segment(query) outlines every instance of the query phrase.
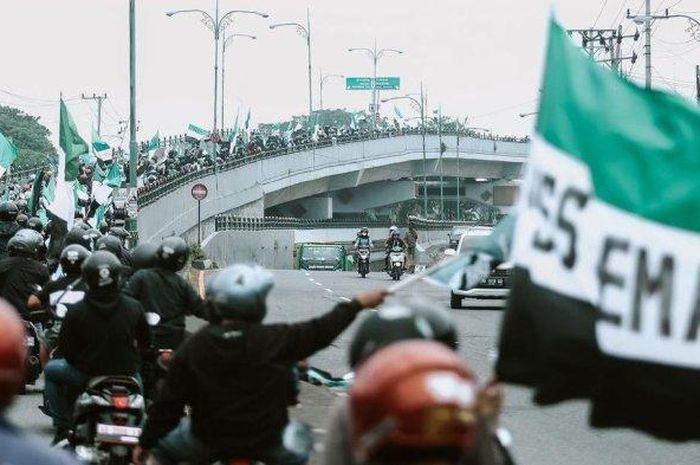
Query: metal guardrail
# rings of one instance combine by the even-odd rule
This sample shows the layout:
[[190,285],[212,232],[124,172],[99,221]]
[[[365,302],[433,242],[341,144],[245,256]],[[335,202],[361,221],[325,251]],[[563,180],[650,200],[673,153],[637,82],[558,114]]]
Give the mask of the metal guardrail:
[[[241,217],[230,215],[216,215],[215,220],[215,231],[239,230],[256,231],[287,229],[313,229],[356,228],[367,227],[386,228],[389,223],[385,220],[337,219],[324,220],[318,219],[302,219],[290,217]],[[489,224],[480,224],[476,222],[459,221],[447,221],[416,219],[412,222],[418,230],[437,230],[460,226],[472,227],[477,226],[493,226]],[[398,223],[398,227],[404,227],[408,224]]]
[[[219,173],[227,171],[255,162],[288,154],[329,147],[336,145],[358,142],[393,138],[408,135],[420,135],[420,131],[407,131],[402,133],[395,133],[377,134],[365,136],[359,135],[328,139],[314,143],[299,145],[293,147],[268,151],[233,159],[225,163],[216,166]],[[178,174],[139,189],[139,208],[149,205],[190,182],[215,173],[214,166],[209,166],[198,170],[183,174]],[[482,140],[492,140],[496,142],[506,142],[519,143],[515,140],[505,140],[494,138],[468,136],[460,133],[466,137],[474,138]],[[456,132],[452,134],[443,131],[443,136],[456,136]],[[427,131],[426,135],[434,135]]]

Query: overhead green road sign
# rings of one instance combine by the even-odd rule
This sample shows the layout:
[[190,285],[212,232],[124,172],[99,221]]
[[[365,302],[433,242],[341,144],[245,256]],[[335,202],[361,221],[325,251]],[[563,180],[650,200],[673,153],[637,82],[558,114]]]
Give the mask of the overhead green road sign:
[[[373,84],[374,79],[369,77],[346,77],[346,90],[373,90]],[[376,89],[381,90],[400,90],[400,77],[376,77]]]
[[400,77],[376,77],[376,88],[379,90],[400,90]]
[[346,77],[346,90],[372,90],[372,83],[373,79],[369,77]]

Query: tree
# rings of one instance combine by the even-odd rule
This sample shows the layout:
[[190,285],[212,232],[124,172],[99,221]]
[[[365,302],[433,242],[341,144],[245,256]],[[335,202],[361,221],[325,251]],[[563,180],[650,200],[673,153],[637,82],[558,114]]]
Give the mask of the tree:
[[39,117],[31,116],[16,108],[0,105],[0,132],[11,140],[18,148],[18,157],[15,163],[15,169],[47,164],[46,158],[55,159],[57,154],[56,150],[49,139],[50,131],[39,122]]

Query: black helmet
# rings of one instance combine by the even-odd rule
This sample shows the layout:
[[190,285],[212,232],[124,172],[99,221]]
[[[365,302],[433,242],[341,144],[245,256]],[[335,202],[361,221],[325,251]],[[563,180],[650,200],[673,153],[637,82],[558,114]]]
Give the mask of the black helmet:
[[78,244],[73,244],[64,248],[60,256],[60,264],[64,273],[69,276],[79,276],[81,273],[81,268],[83,263],[90,255],[90,251]]
[[459,345],[459,338],[456,324],[454,319],[448,310],[444,308],[436,306],[435,304],[423,297],[413,297],[406,303],[417,315],[426,319],[430,325],[434,335],[433,339],[444,344],[453,350],[457,350]]
[[266,314],[266,298],[274,284],[273,276],[270,272],[256,265],[244,265],[238,264],[225,269],[208,281],[206,288],[207,301],[212,305],[214,311],[221,317],[257,322],[262,321]]
[[118,258],[111,253],[106,251],[96,251],[89,256],[82,265],[82,273],[83,279],[87,285],[92,290],[99,290],[118,289],[122,267]]
[[16,203],[19,212],[27,212],[27,209],[28,205],[27,201],[23,199],[19,199]]
[[165,238],[158,248],[156,256],[156,263],[159,267],[173,271],[180,271],[185,265],[189,256],[189,248],[186,242],[180,237],[173,236],[174,237]]
[[81,245],[87,249],[92,251],[93,245],[93,239],[90,233],[80,227],[75,227],[66,234],[64,241],[64,247],[69,246],[67,245],[77,244]]
[[124,241],[130,237],[130,233],[127,230],[122,227],[113,227],[109,229],[108,234],[109,235],[113,236],[118,238],[123,245]]
[[151,242],[144,242],[138,244],[136,248],[133,251],[131,257],[132,265],[135,270],[145,269],[154,267],[156,263],[156,255],[158,251],[159,245]]
[[44,230],[44,226],[40,218],[36,217],[30,217],[27,223],[27,228],[32,229],[42,234]]
[[28,222],[29,218],[24,214],[21,213],[17,215],[16,220],[17,224],[22,228],[27,228],[28,226]]
[[16,218],[19,212],[17,205],[13,202],[9,201],[0,202],[0,220],[5,221],[14,221]]
[[[443,318],[439,318],[425,309],[423,304],[416,306],[410,303],[393,303],[382,307],[377,312],[373,312],[363,319],[356,331],[351,342],[349,352],[349,363],[353,368],[383,347],[402,340],[415,339],[438,340],[444,343],[443,339],[453,341],[447,344],[451,347],[456,347],[456,332],[454,323],[447,313]],[[451,327],[454,340],[448,334]],[[438,308],[434,311],[439,313]]]
[[95,250],[105,250],[112,253],[114,255],[119,259],[121,259],[122,251],[122,246],[121,242],[116,236],[107,235],[99,238],[95,243]]
[[8,242],[7,246],[8,254],[12,256],[18,256],[35,257],[43,245],[44,239],[42,235],[31,229],[20,229]]

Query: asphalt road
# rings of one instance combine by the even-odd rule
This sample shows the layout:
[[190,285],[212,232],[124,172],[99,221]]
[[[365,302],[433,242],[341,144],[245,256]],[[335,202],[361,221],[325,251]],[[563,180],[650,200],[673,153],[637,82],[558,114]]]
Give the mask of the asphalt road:
[[[572,402],[557,406],[544,408],[533,406],[528,389],[507,386],[506,401],[502,422],[513,434],[515,457],[518,463],[535,465],[550,464],[588,465],[611,464],[619,465],[630,464],[688,465],[700,463],[700,447],[696,444],[674,444],[658,441],[644,435],[625,430],[591,430],[587,424],[587,406],[582,402]],[[315,316],[330,308],[338,301],[349,298],[361,290],[392,285],[389,277],[382,273],[373,273],[365,280],[353,273],[323,272],[277,271],[276,286],[271,294],[268,321],[295,321]],[[460,333],[461,351],[481,380],[488,380],[496,353],[496,341],[502,313],[499,309],[469,309],[453,311]],[[45,437],[49,437],[48,419],[37,410],[40,394],[30,394],[21,397],[11,411],[11,416],[16,423]],[[347,372],[347,350],[354,326],[340,336],[332,346],[314,356],[310,361],[314,365],[338,376]],[[334,399],[327,393],[306,389],[302,418],[312,423],[322,437],[325,426],[325,407]],[[448,292],[421,282],[400,292],[398,298],[417,292],[440,305],[448,306]],[[191,329],[199,325],[196,321],[190,321]]]

